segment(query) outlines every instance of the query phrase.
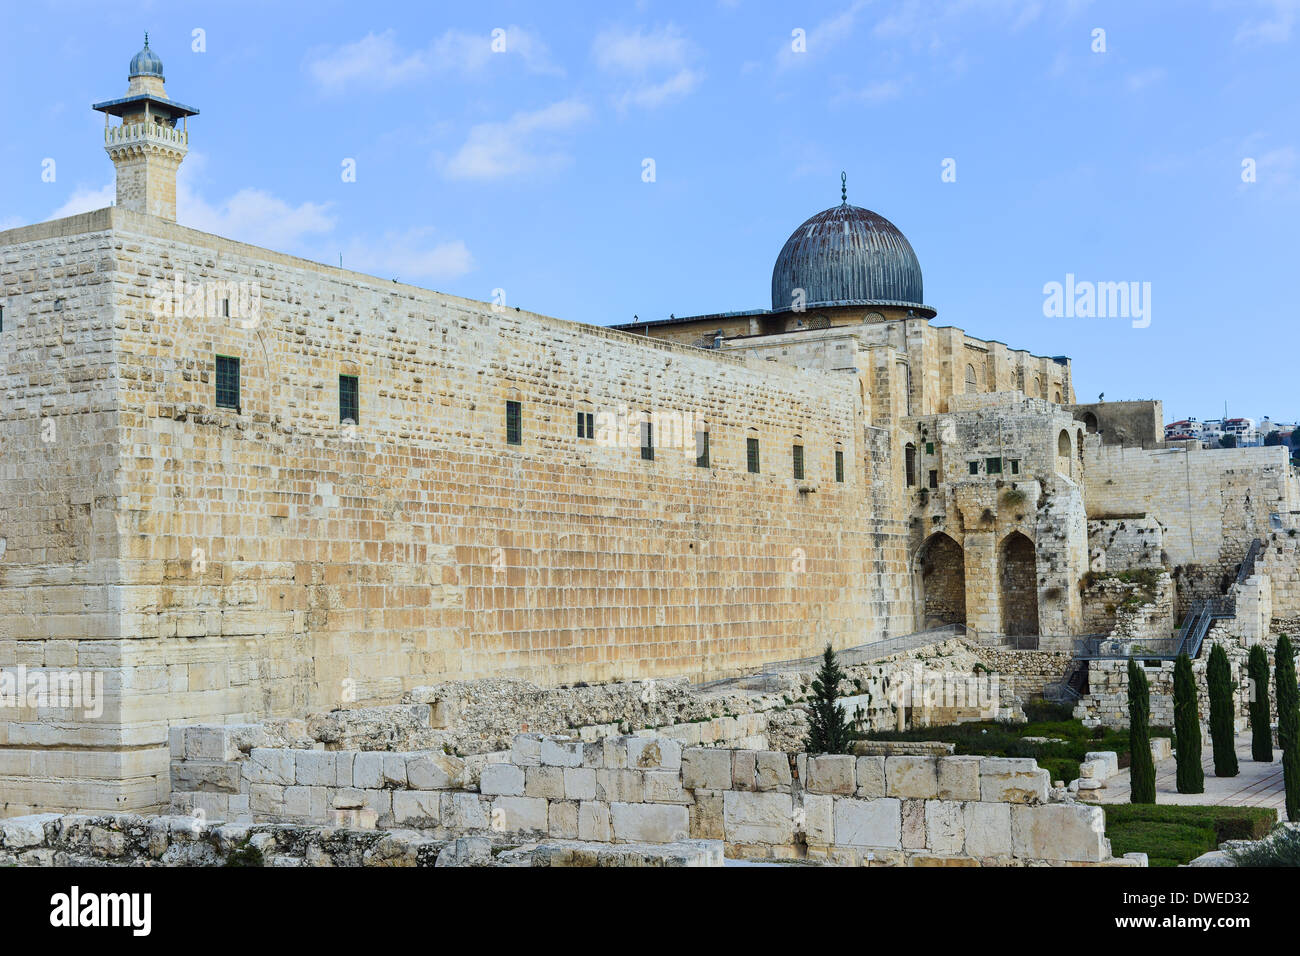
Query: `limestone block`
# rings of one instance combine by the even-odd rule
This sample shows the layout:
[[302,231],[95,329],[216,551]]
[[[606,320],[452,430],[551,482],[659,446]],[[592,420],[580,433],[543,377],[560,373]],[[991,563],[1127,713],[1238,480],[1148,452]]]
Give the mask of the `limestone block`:
[[647,769],[677,770],[681,767],[682,749],[679,742],[668,737],[629,737],[626,742],[627,764],[628,769]]
[[709,748],[689,748],[682,753],[683,786],[689,790],[697,789],[722,790],[731,789],[732,763],[730,752]]
[[605,803],[592,801],[582,801],[578,808],[578,840],[594,842],[612,842],[613,836],[609,806]]
[[688,804],[692,802],[691,795],[682,787],[680,770],[661,770],[657,771],[645,771],[643,779],[644,789],[643,798],[646,803],[665,803]]
[[596,771],[596,799],[606,803],[621,802],[642,802],[644,798],[644,774],[640,771],[625,769],[602,769]]
[[724,792],[723,806],[724,838],[727,843],[788,845],[792,843],[794,831],[793,800],[789,793],[769,792],[752,792],[728,790]]
[[406,754],[398,753],[385,753],[383,763],[383,777],[382,786],[386,788],[398,789],[408,787]]
[[351,788],[340,788],[338,789],[327,789],[329,805],[330,809],[359,809],[365,806],[365,795],[364,791]]
[[569,800],[590,801],[595,799],[596,791],[596,772],[593,768],[563,768],[563,799]]
[[925,808],[926,801],[917,799],[904,799],[901,806],[901,844],[904,849],[924,849],[927,844],[926,831]]
[[516,734],[512,740],[511,755],[511,762],[518,766],[535,766],[540,765],[541,759],[542,736],[538,734]]
[[1096,761],[1102,763],[1104,771],[1101,775],[1101,779],[1108,779],[1114,776],[1119,772],[1118,759],[1117,753],[1112,751],[1090,752],[1085,754],[1085,762],[1092,762]]
[[549,825],[548,801],[542,798],[502,796],[493,800],[492,819],[492,829],[507,832],[527,832],[532,831],[545,832]]
[[835,800],[834,815],[834,832],[836,845],[901,850],[901,800],[891,797],[868,800],[838,796]]
[[761,791],[789,789],[792,782],[788,755],[782,752],[762,751],[755,754],[755,788]]
[[321,823],[325,819],[327,807],[326,788],[322,786],[303,786],[299,785],[284,788],[284,812],[287,816]]
[[1173,754],[1171,739],[1166,737],[1153,737],[1150,741],[1153,760],[1157,762],[1164,760],[1172,759]]
[[377,789],[383,786],[384,780],[383,770],[385,754],[381,752],[361,752],[356,755],[353,765],[353,785],[361,789]]
[[939,758],[937,767],[938,783],[938,796],[939,800],[960,801],[980,800],[981,796],[980,771],[981,758],[977,756],[948,756]]
[[538,797],[550,800],[563,800],[565,796],[564,767],[554,765],[525,768],[525,795],[532,797]]
[[244,764],[244,775],[250,784],[269,784],[281,786],[289,786],[295,784],[295,758],[294,751],[268,748],[254,748],[250,752],[248,761]]
[[552,838],[563,839],[578,839],[578,820],[579,804],[575,801],[560,801],[551,802],[548,811],[548,832]]
[[271,784],[259,784],[255,783],[250,785],[249,802],[250,812],[261,816],[278,817],[284,813],[284,801],[285,787]]
[[732,788],[739,790],[756,790],[756,753],[748,750],[737,750],[732,752]]
[[694,803],[689,807],[690,815],[690,835],[692,839],[725,840],[724,805],[723,794],[727,791],[711,791],[697,788],[694,792]]
[[994,758],[986,757],[981,759],[981,800],[987,802],[998,802],[1024,804],[1047,803],[1050,782],[1048,771],[1038,768],[1033,758]]
[[937,797],[938,790],[937,767],[937,758],[929,756],[890,756],[885,758],[886,792],[889,797],[925,799]]
[[393,819],[396,824],[418,827],[435,827],[442,824],[441,794],[435,791],[401,790],[392,793],[392,811]]
[[[800,821],[808,845],[816,844],[829,845],[834,844],[834,798],[829,795],[804,794],[802,807],[795,810],[796,818],[796,830]],[[800,808],[803,811],[802,819],[799,814]]]
[[353,751],[337,751],[335,755],[336,774],[334,783],[337,787],[353,787],[353,771],[357,754]]
[[857,785],[855,795],[860,798],[873,799],[886,796],[885,757],[881,756],[864,756],[856,758],[856,781]]
[[808,775],[806,781],[806,789],[811,793],[850,796],[854,794],[856,786],[855,757],[851,755],[810,755],[808,762]]
[[171,762],[170,774],[172,792],[211,792],[240,793],[242,779],[242,765],[236,762],[184,760]]
[[0,819],[0,846],[8,850],[12,850],[41,845],[44,841],[44,827],[46,823],[61,818],[59,814],[47,813]]
[[625,842],[669,843],[687,839],[689,834],[689,814],[686,806],[615,802],[610,804],[611,821],[615,840]]
[[425,751],[407,754],[406,773],[409,786],[413,789],[426,790],[459,789],[464,786],[465,762],[461,758],[438,751]]
[[541,741],[538,757],[540,763],[545,766],[556,767],[582,767],[584,745],[581,741],[565,740],[552,737],[544,737]]
[[968,856],[979,858],[1009,857],[1011,853],[1011,805],[1004,803],[969,802],[964,805],[966,843],[965,851]]
[[295,750],[295,783],[305,786],[331,786],[335,784],[336,774],[335,752],[311,750]]
[[925,814],[926,848],[935,853],[956,855],[962,853],[966,841],[964,804],[958,801],[946,800],[925,801]]
[[499,763],[485,765],[481,771],[479,789],[482,794],[488,796],[524,796],[525,780],[525,769],[511,764]]
[[1097,862],[1109,856],[1109,845],[1104,835],[1105,816],[1102,807],[1079,804],[1048,804],[1039,806],[1011,805],[1012,853],[1022,859],[1076,862]]

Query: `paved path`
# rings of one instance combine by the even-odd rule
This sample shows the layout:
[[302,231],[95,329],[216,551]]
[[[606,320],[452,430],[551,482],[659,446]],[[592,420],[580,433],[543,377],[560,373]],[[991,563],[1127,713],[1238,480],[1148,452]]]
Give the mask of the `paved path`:
[[[1237,735],[1235,742],[1240,772],[1236,777],[1222,778],[1214,776],[1212,747],[1207,741],[1203,746],[1203,764],[1205,772],[1205,792],[1200,794],[1179,794],[1176,789],[1176,762],[1173,758],[1156,763],[1156,804],[1229,805],[1270,807],[1277,809],[1279,820],[1286,820],[1284,787],[1280,751],[1274,750],[1274,763],[1257,762],[1251,759],[1251,740],[1249,732]],[[1105,789],[1083,797],[1099,803],[1128,803],[1131,793],[1129,771],[1125,769],[1108,781]]]

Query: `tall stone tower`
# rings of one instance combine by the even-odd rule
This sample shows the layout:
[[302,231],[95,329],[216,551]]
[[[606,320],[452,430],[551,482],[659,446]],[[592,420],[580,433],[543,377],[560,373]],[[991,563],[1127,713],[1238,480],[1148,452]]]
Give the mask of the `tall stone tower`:
[[[188,150],[187,118],[199,112],[166,97],[162,60],[150,49],[146,32],[144,47],[131,59],[128,89],[124,97],[95,104],[92,108],[105,114],[105,148],[116,168],[116,203],[119,207],[176,221],[176,173]],[[121,125],[111,126],[110,116],[120,117]]]

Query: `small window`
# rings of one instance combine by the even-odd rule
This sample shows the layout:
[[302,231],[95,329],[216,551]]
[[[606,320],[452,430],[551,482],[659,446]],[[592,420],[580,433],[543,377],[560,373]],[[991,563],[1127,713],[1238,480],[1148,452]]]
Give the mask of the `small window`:
[[230,298],[223,298],[222,303],[222,315],[225,319],[230,317]]
[[905,446],[905,461],[906,487],[913,487],[916,483],[916,447],[910,443]]
[[990,458],[986,459],[986,474],[998,474],[1002,473],[1002,460],[999,456],[998,458]]
[[704,468],[710,467],[709,447],[709,432],[705,429],[701,429],[696,432],[696,466]]
[[927,442],[925,446],[925,450],[926,454],[932,456],[935,452],[935,446],[933,442]]
[[521,403],[517,401],[506,401],[506,439],[508,445],[522,445]]
[[339,418],[341,423],[359,424],[359,376],[339,374]]
[[0,332],[3,332],[3,323],[4,309],[3,305],[0,305]]
[[793,446],[793,476],[796,480],[800,480],[804,479],[804,447],[797,444]]
[[969,467],[969,473],[972,475],[979,475],[979,463],[976,459],[976,461],[971,461],[968,463]]
[[240,410],[240,360],[236,357],[217,355],[216,360],[216,375],[215,394],[217,407]]
[[937,489],[939,484],[938,479],[938,470],[930,470],[928,473],[928,485],[930,489]]
[[577,437],[580,439],[594,439],[594,412],[577,411]]
[[842,450],[835,450],[835,481],[841,483],[844,481],[844,459]]
[[760,455],[759,438],[747,438],[747,470],[751,473],[760,473]]
[[642,460],[654,460],[653,429],[653,423],[648,420],[641,422],[640,427],[641,444],[640,455]]
[[1020,460],[1016,459],[1009,460],[1010,473],[1016,475],[1020,474]]

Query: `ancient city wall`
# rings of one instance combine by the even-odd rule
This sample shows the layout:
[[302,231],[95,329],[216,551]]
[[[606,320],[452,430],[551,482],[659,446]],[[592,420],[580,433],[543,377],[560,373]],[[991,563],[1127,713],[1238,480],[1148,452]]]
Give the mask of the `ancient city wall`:
[[174,795],[174,808],[200,811],[213,796],[248,797],[247,822],[332,823],[345,826],[415,829],[442,838],[470,834],[508,834],[514,839],[555,839],[602,843],[673,843],[690,839],[723,840],[731,857],[821,858],[852,865],[1024,865],[1032,863],[1105,863],[1111,860],[1101,807],[1049,802],[1049,776],[1030,759],[973,757],[791,755],[782,752],[688,747],[667,737],[629,736],[589,742],[531,734],[517,735],[508,756],[478,767],[476,788],[465,760],[436,750],[403,754],[261,748],[240,728],[185,728],[180,738],[181,752],[203,754],[174,761],[173,774],[204,786]]

